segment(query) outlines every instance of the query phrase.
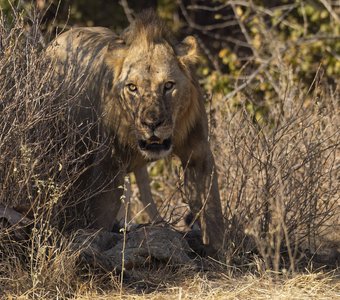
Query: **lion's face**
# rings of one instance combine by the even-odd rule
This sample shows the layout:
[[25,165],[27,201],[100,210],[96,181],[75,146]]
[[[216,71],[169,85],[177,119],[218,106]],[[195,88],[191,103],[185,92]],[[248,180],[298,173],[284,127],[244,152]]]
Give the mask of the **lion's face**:
[[116,81],[122,103],[132,124],[132,134],[134,135],[136,146],[146,159],[153,160],[167,156],[172,150],[177,119],[181,112],[187,110],[190,103],[188,97],[190,90],[190,80],[186,74],[184,69],[174,51],[169,44],[163,43],[149,45],[146,49],[137,45],[129,49],[122,64],[119,76]]

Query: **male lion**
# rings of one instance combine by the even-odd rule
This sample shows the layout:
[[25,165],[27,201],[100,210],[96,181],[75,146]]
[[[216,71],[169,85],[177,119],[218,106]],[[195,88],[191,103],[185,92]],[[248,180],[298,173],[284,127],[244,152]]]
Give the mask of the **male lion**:
[[102,136],[108,150],[104,153],[100,151],[89,164],[90,170],[82,180],[85,185],[97,186],[110,184],[94,194],[90,200],[93,227],[111,230],[121,203],[122,186],[125,174],[140,168],[149,162],[160,159],[172,153],[179,157],[185,171],[185,188],[191,211],[198,217],[201,226],[203,241],[211,251],[222,249],[224,225],[214,161],[208,141],[208,127],[203,97],[192,68],[198,57],[197,43],[194,37],[189,36],[179,43],[172,37],[165,25],[153,12],[147,11],[138,16],[133,23],[119,37],[108,29],[99,27],[71,29],[57,37],[46,51],[54,62],[54,72],[67,83],[71,78],[75,84],[68,86],[69,92],[80,99],[72,108],[80,127],[93,122],[100,123],[85,134]]

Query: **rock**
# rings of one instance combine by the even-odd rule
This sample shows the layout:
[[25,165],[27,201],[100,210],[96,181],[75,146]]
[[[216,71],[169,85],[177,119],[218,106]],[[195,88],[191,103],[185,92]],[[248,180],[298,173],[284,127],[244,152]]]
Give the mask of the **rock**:
[[82,262],[87,264],[92,268],[99,268],[108,271],[116,270],[118,273],[124,269],[129,270],[146,266],[157,262],[176,267],[185,265],[195,267],[193,260],[190,259],[189,255],[192,251],[182,234],[168,226],[162,225],[148,225],[136,229],[126,233],[125,238],[123,234],[108,232],[102,230],[97,232],[92,230],[84,231],[86,230],[78,231],[74,238],[74,248],[80,250],[80,258]]

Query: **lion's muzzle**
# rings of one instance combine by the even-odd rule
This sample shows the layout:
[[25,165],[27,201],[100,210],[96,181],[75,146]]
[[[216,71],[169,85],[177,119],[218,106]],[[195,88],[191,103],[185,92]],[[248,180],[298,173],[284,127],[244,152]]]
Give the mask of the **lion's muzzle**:
[[141,150],[155,152],[167,151],[171,149],[172,143],[171,138],[163,139],[165,140],[160,140],[160,139],[155,137],[154,139],[144,140],[140,140],[139,139],[138,144]]
[[156,128],[151,128],[151,126],[142,126],[138,128],[137,140],[139,149],[141,152],[147,159],[154,160],[162,158],[166,156],[171,153],[172,147],[172,136],[173,132],[172,125],[167,125],[163,124],[163,126],[159,126]]
[[158,159],[163,157],[167,155],[171,152],[172,145],[172,141],[171,138],[161,139],[153,135],[152,137],[146,140],[144,139],[139,139],[138,141],[138,145],[140,150],[144,155],[145,156],[150,159]]
[[171,118],[166,117],[166,112],[164,108],[159,106],[154,105],[146,109],[142,110],[139,120],[136,124],[137,134],[138,147],[141,152],[147,159],[154,160],[162,158],[166,156],[171,152],[172,148],[172,144],[173,126]]

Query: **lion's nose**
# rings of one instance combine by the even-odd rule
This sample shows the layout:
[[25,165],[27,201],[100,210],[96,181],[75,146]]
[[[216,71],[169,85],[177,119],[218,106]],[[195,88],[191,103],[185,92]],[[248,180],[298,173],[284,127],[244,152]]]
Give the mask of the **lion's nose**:
[[163,119],[153,120],[145,119],[147,120],[143,120],[141,123],[145,126],[149,128],[153,131],[155,130],[163,124],[165,123],[165,120]]

